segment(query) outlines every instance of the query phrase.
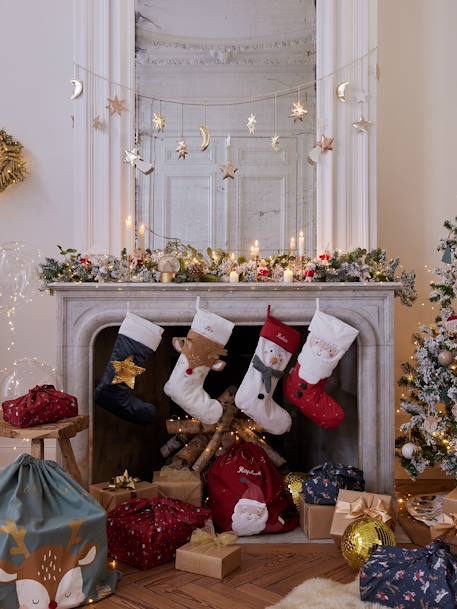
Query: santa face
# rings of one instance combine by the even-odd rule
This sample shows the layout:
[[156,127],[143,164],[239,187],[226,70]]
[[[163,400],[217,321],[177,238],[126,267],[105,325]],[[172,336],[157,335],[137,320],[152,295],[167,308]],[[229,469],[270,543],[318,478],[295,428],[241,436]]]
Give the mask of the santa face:
[[265,504],[251,499],[240,499],[236,505],[232,517],[232,530],[239,536],[256,535],[263,531],[266,525],[268,518],[268,510]]
[[316,356],[324,359],[331,360],[338,356],[340,351],[336,346],[316,336],[310,335],[310,339],[309,341],[312,352]]

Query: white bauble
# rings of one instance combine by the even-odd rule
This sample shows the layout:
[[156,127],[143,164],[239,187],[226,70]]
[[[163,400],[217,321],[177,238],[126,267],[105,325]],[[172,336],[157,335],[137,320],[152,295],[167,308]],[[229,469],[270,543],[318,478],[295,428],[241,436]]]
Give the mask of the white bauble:
[[453,361],[453,355],[450,351],[444,350],[446,351],[441,351],[438,355],[438,363],[443,366],[446,367],[450,365]]
[[409,442],[405,444],[404,444],[401,449],[402,454],[405,459],[412,459],[416,449],[416,447],[413,443]]

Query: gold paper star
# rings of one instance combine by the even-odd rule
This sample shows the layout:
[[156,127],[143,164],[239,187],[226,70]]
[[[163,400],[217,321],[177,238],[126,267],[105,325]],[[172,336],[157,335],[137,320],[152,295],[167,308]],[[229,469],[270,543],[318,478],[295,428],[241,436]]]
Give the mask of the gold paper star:
[[121,116],[123,111],[124,112],[128,110],[127,106],[125,104],[125,100],[119,100],[117,96],[117,95],[113,98],[115,99],[108,98],[108,104],[106,107],[109,111],[110,115],[119,114],[117,115]]
[[159,113],[154,113],[153,117],[153,121],[152,121],[158,133],[163,132],[165,129],[166,124],[166,120],[164,116]]
[[321,139],[318,145],[320,146],[322,152],[330,151],[334,150],[333,149],[334,138],[328,138],[324,135],[322,135]]
[[115,375],[112,381],[112,384],[124,383],[132,389],[134,389],[135,383],[135,377],[145,372],[145,368],[138,366],[134,363],[134,356],[130,355],[124,361],[113,361],[111,362],[115,371]]
[[103,121],[100,117],[99,115],[98,115],[94,117],[92,121],[92,127],[96,130],[102,130],[104,125]]
[[178,159],[185,159],[188,153],[188,148],[186,142],[183,140],[178,142],[178,147],[177,145],[176,151],[178,154]]
[[352,125],[354,129],[360,133],[368,133],[369,129],[372,124],[372,122],[366,119],[362,115],[358,121],[353,123]]
[[248,129],[250,135],[254,135],[255,134],[256,124],[256,118],[254,114],[252,112],[248,118],[248,121],[246,125]]
[[225,165],[220,167],[220,168],[223,173],[223,178],[224,180],[228,178],[234,179],[235,178],[235,174],[238,170],[238,169],[235,165],[230,162],[229,162]]
[[298,101],[293,103],[289,117],[294,119],[294,124],[297,120],[299,121],[303,121],[303,118],[308,114],[308,110],[304,107],[302,102],[299,99]]
[[280,147],[280,140],[279,136],[275,134],[271,139],[271,145],[272,147],[275,152],[278,152]]
[[138,148],[134,148],[130,151],[125,149],[125,157],[123,162],[128,163],[132,166],[130,167],[135,167],[136,163],[136,161],[140,159],[139,151]]

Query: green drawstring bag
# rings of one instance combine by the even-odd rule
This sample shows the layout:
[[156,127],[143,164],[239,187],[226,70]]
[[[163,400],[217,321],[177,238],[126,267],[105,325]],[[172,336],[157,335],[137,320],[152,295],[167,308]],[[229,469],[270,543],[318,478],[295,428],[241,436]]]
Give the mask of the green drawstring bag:
[[25,453],[0,474],[0,608],[5,609],[69,609],[97,601],[114,593],[120,574],[107,568],[106,511],[55,462],[36,459]]

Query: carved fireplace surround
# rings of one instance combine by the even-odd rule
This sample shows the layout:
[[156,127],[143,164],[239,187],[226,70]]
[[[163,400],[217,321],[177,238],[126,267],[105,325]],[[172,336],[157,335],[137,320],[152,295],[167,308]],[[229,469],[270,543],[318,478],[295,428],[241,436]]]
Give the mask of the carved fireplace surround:
[[334,315],[358,329],[357,393],[359,429],[358,442],[359,467],[364,470],[368,489],[380,492],[392,491],[394,479],[394,295],[400,284],[389,283],[369,284],[242,284],[67,284],[62,283],[53,285],[58,301],[58,369],[62,379],[64,390],[78,397],[81,414],[90,414],[91,428],[73,440],[76,458],[86,483],[91,481],[92,469],[93,407],[93,349],[97,333],[109,326],[119,326],[128,310],[164,326],[190,325],[195,312],[196,297],[201,296],[201,306],[229,319],[239,325],[260,325],[264,322],[268,303],[272,305],[273,314],[286,323],[307,326],[315,310],[315,298],[319,297],[321,310]]

